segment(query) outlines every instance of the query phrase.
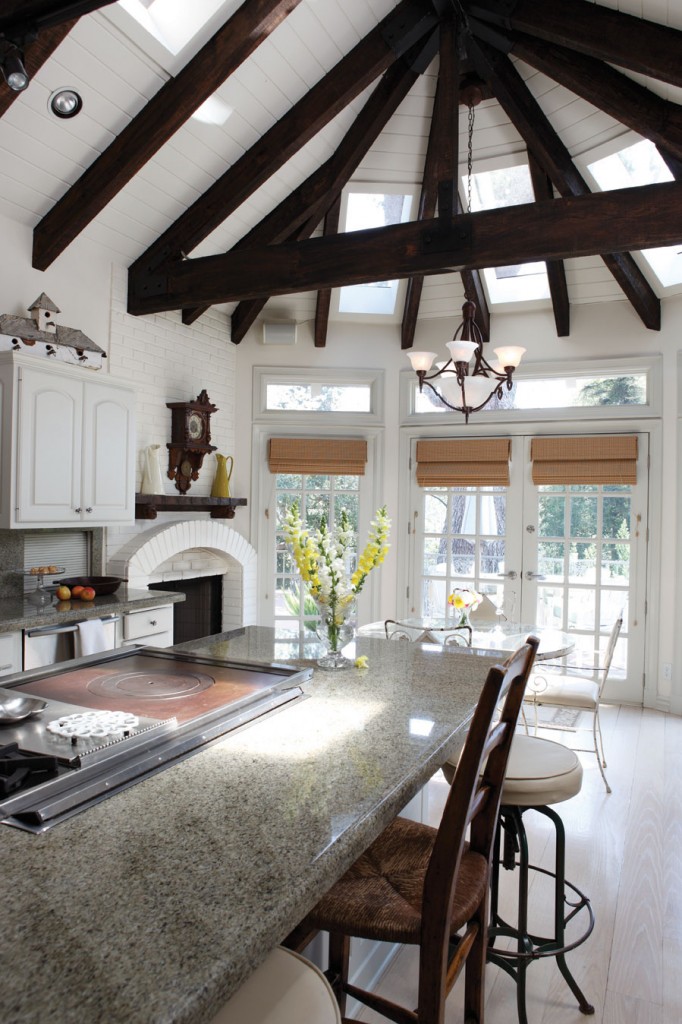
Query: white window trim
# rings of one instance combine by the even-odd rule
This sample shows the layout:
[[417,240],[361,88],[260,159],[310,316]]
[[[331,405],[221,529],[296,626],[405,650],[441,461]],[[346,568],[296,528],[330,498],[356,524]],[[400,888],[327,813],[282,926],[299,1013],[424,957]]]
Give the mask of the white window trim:
[[461,413],[453,412],[415,413],[413,405],[414,387],[416,380],[415,372],[409,369],[401,371],[400,388],[400,426],[424,425],[432,431],[438,425],[444,426],[450,434],[458,428],[472,434],[472,423],[475,416],[475,426],[495,426],[492,432],[507,431],[514,424],[533,424],[538,426],[544,422],[554,423],[564,418],[580,425],[577,430],[584,430],[588,421],[648,420],[662,416],[662,356],[654,356],[605,359],[522,363],[515,375],[520,380],[581,375],[624,375],[630,373],[647,373],[647,405],[566,407],[557,409],[514,409],[476,412],[467,426]]
[[[384,384],[385,372],[381,369],[370,369],[326,368],[312,369],[300,367],[267,367],[253,367],[253,397],[254,422],[281,425],[285,432],[293,422],[299,425],[299,430],[314,427],[315,433],[323,432],[323,423],[333,423],[332,434],[346,427],[373,426],[384,422]],[[267,410],[267,388],[269,384],[298,384],[367,385],[371,389],[370,411],[365,413],[293,410]]]

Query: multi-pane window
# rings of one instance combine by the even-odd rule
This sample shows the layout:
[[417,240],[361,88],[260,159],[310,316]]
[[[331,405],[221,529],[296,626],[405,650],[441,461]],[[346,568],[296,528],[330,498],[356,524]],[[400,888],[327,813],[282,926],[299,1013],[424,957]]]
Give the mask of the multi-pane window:
[[315,605],[307,593],[292,556],[284,541],[283,527],[287,510],[297,501],[303,526],[312,532],[320,527],[324,520],[332,530],[345,510],[357,536],[358,527],[360,476],[353,475],[305,474],[280,473],[275,479],[277,516],[276,529],[276,556],[274,617],[278,635],[298,636],[300,632],[314,632],[317,627],[318,617]]

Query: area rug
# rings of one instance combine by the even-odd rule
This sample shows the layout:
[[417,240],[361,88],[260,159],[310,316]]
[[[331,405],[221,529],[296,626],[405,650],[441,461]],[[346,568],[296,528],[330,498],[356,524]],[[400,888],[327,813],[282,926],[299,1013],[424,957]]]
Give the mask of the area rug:
[[[545,707],[538,707],[537,711],[538,717],[538,727],[558,729],[575,730],[581,726],[580,720],[583,714],[580,709],[566,708],[555,708],[549,706]],[[530,723],[534,721],[534,712],[532,708],[530,712],[525,711]]]

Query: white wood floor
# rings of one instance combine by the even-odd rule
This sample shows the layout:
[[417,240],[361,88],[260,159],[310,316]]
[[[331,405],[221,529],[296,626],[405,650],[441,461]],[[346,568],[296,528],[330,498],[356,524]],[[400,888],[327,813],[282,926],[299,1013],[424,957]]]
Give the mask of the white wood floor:
[[[581,794],[555,807],[565,822],[567,838],[566,876],[591,898],[597,923],[586,943],[567,955],[570,968],[595,1010],[594,1016],[584,1017],[551,958],[533,963],[528,970],[528,1024],[578,1024],[583,1021],[598,1024],[682,1024],[682,718],[645,710],[613,706],[602,708],[602,723],[612,794],[606,794],[594,756],[582,753],[584,776]],[[486,1024],[516,1024],[515,982],[495,966],[487,966]],[[403,946],[384,975],[378,990],[413,1008],[418,964],[413,949]],[[552,830],[543,817],[529,811],[524,817],[529,837],[532,862],[551,869],[553,858]],[[542,914],[549,904],[542,875],[532,881],[530,901],[531,925],[544,924]],[[429,785],[433,824],[437,824],[447,785],[440,772]],[[446,1023],[462,1024],[462,979],[448,998]],[[386,1020],[365,1009],[359,1019],[373,1024]],[[568,734],[545,731],[545,737],[572,742]],[[510,897],[511,873],[504,872]]]

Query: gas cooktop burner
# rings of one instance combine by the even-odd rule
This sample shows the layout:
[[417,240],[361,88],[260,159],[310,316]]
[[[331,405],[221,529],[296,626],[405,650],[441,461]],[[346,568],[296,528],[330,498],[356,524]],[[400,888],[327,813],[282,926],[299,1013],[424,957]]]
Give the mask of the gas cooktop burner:
[[213,686],[215,681],[212,677],[198,672],[187,672],[175,673],[163,671],[137,671],[97,676],[87,683],[87,690],[99,696],[125,695],[153,700],[184,697],[201,692]]

